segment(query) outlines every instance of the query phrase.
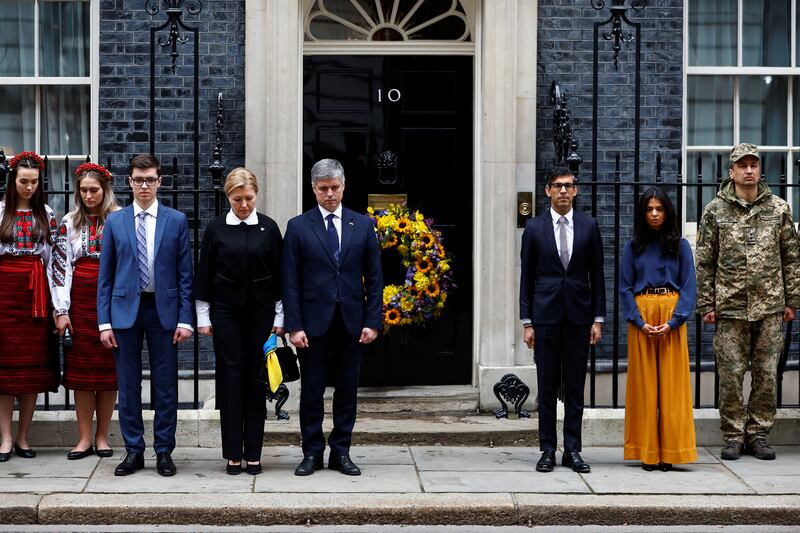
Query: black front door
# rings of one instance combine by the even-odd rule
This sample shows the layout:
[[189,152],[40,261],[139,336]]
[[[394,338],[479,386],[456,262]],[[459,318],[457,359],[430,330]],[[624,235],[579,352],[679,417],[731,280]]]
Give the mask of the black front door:
[[[380,337],[365,354],[361,382],[362,386],[467,384],[471,381],[472,358],[473,152],[473,58],[456,56],[308,56],[304,58],[303,205],[305,211],[317,205],[310,185],[310,167],[321,158],[336,158],[345,167],[346,183],[343,205],[358,212],[366,213],[369,194],[403,193],[407,195],[408,207],[434,219],[434,227],[442,233],[446,250],[454,254],[453,270],[456,286],[449,296],[442,316],[429,322],[424,329],[411,328]],[[382,258],[386,283],[401,283],[405,273],[399,263],[399,256],[386,252]],[[395,155],[396,166],[379,168],[378,155],[388,151]]]

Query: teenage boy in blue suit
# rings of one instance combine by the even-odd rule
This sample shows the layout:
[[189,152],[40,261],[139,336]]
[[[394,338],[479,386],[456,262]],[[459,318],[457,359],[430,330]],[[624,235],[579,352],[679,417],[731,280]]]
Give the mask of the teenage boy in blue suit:
[[300,420],[304,458],[295,471],[296,475],[309,475],[322,468],[325,443],[322,428],[324,413],[323,396],[329,366],[335,389],[333,401],[333,428],[328,439],[330,453],[328,467],[347,475],[360,475],[360,470],[350,459],[349,452],[356,415],[357,391],[363,346],[373,341],[382,327],[382,301],[383,283],[379,247],[372,222],[368,217],[342,207],[341,202],[345,186],[344,172],[340,163],[332,159],[323,159],[315,164],[311,171],[312,187],[319,205],[289,221],[284,240],[282,279],[286,329],[290,341],[298,350],[301,372]]
[[556,402],[559,385],[563,384],[565,411],[563,429],[564,435],[562,465],[581,473],[590,473],[590,466],[580,457],[584,386],[589,346],[598,343],[602,336],[602,324],[606,310],[602,242],[597,220],[573,209],[573,203],[578,191],[578,184],[572,172],[564,167],[555,167],[549,173],[545,190],[551,205],[545,212],[527,222],[522,238],[521,257],[520,314],[523,324],[523,340],[534,352],[537,369],[540,450],[542,455],[536,466],[538,472],[551,472],[555,465],[555,452],[557,444],[556,421]]
[[154,438],[158,474],[171,477],[177,470],[170,456],[174,448],[177,417],[177,358],[178,344],[190,338],[193,332],[192,265],[187,218],[183,213],[159,204],[156,195],[161,184],[160,163],[152,154],[140,154],[131,159],[129,181],[135,201],[127,207],[108,216],[104,226],[97,296],[97,313],[101,340],[104,346],[113,349],[117,371],[119,395],[119,421],[127,453],[125,458],[114,471],[117,476],[129,475],[144,467],[145,445],[141,395],[143,339],[147,340],[153,395],[151,401],[155,409]]

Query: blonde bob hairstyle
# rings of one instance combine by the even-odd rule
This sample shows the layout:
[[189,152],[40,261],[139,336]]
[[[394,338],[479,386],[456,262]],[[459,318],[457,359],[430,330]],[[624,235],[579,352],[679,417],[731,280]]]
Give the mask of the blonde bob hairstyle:
[[226,196],[228,196],[237,188],[250,186],[257,194],[258,192],[258,185],[256,177],[251,171],[243,167],[237,167],[229,173],[224,183],[223,190]]

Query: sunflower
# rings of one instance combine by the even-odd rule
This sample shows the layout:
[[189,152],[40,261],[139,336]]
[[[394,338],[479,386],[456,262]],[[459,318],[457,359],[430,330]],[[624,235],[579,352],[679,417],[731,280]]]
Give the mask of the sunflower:
[[390,309],[385,312],[384,316],[384,320],[385,324],[389,326],[399,324],[401,317],[400,312],[396,309]]
[[420,290],[414,285],[410,285],[407,290],[410,296],[416,299],[419,298],[420,292]]
[[422,257],[416,260],[416,268],[418,272],[426,273],[431,270],[432,266],[433,266],[431,261],[425,257]]
[[430,248],[435,242],[434,236],[429,233],[424,233],[418,237],[417,241],[422,247],[426,248]]
[[402,299],[400,305],[402,312],[408,313],[414,309],[415,303],[415,299],[407,297]]
[[425,289],[426,295],[432,298],[434,298],[439,295],[440,291],[440,287],[437,281],[432,281]]
[[383,244],[383,248],[388,248],[393,247],[397,244],[398,240],[396,234],[392,233],[391,233],[389,237],[385,240]]
[[403,233],[409,233],[412,229],[411,221],[405,216],[399,217],[395,226],[396,231]]

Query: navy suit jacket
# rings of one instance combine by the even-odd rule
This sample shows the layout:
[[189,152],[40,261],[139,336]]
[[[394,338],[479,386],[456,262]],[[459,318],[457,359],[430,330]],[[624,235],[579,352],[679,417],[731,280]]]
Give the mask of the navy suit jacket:
[[[125,329],[133,327],[138,315],[140,296],[138,269],[138,256],[133,204],[109,215],[104,225],[97,294],[97,308],[98,324],[110,323],[113,329]],[[194,324],[194,315],[192,293],[192,260],[186,215],[159,202],[155,233],[153,278],[157,311],[161,326],[167,330],[174,330],[178,323]]]
[[557,249],[551,213],[549,207],[543,214],[527,221],[522,240],[521,257],[520,306],[520,319],[530,319],[534,325],[553,325],[565,322],[578,325],[592,324],[595,317],[604,316],[606,309],[602,242],[597,221],[593,218],[574,211],[573,222],[573,251],[567,270],[562,266]]
[[319,209],[316,205],[310,210],[289,220],[284,240],[282,277],[285,320],[285,329],[290,332],[302,330],[309,336],[323,336],[329,328],[336,305],[339,304],[348,334],[359,337],[364,326],[381,331],[383,322],[382,311],[383,280],[380,259],[380,250],[374,230],[374,224],[368,217],[342,207],[340,258],[338,266],[328,249],[326,227]]

